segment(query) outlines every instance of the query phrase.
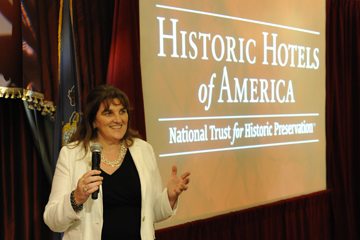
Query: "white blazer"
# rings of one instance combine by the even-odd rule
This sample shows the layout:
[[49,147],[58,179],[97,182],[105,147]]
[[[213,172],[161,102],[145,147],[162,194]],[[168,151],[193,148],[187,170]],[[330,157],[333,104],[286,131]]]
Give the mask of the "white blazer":
[[[91,197],[84,203],[84,209],[77,213],[73,209],[70,202],[70,194],[72,190],[76,189],[78,181],[83,174],[91,169],[91,155],[90,151],[84,156],[84,150],[81,145],[74,147],[64,146],[60,151],[52,184],[51,192],[43,216],[45,222],[52,231],[57,232],[64,232],[63,240],[100,240],[103,222],[103,212],[102,189],[100,186],[99,196],[97,200],[92,200]],[[140,231],[142,240],[151,240],[155,239],[154,223],[165,219],[176,213],[172,208],[169,202],[166,187],[163,191],[161,178],[152,146],[148,143],[140,139],[134,139],[134,143],[129,149],[132,156],[139,175],[141,186],[141,227]]]

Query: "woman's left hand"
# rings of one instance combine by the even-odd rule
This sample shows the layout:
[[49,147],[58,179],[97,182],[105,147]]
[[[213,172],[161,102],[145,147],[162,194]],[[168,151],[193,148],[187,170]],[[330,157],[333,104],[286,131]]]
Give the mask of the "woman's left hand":
[[179,196],[182,192],[188,189],[188,186],[190,179],[189,180],[190,172],[186,172],[181,175],[182,176],[177,176],[177,167],[173,165],[172,170],[171,177],[168,182],[167,187],[167,191],[169,200],[172,208],[174,208],[175,204],[176,203]]

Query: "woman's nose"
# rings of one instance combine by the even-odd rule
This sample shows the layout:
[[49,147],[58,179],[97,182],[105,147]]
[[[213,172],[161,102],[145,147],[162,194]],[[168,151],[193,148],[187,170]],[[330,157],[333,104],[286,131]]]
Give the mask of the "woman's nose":
[[119,123],[123,121],[123,117],[119,114],[115,114],[114,116],[114,120],[115,122],[119,122]]

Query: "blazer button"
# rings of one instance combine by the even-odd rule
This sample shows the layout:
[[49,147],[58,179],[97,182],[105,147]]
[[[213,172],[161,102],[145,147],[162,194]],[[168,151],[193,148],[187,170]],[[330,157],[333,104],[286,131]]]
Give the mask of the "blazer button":
[[143,223],[145,220],[145,216],[143,216],[142,219]]

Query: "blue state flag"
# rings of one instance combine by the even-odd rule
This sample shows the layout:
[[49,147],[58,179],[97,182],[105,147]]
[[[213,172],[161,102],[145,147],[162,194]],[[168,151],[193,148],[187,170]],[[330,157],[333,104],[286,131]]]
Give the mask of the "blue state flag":
[[59,97],[56,106],[54,137],[53,162],[53,169],[55,169],[56,163],[58,157],[59,151],[64,144],[68,143],[69,139],[76,128],[77,124],[80,119],[81,104],[78,88],[79,85],[77,81],[75,53],[74,48],[71,15],[71,7],[70,0],[61,0],[60,2],[58,44],[59,57],[58,61],[59,67],[58,71],[59,73],[58,79],[59,93]]

